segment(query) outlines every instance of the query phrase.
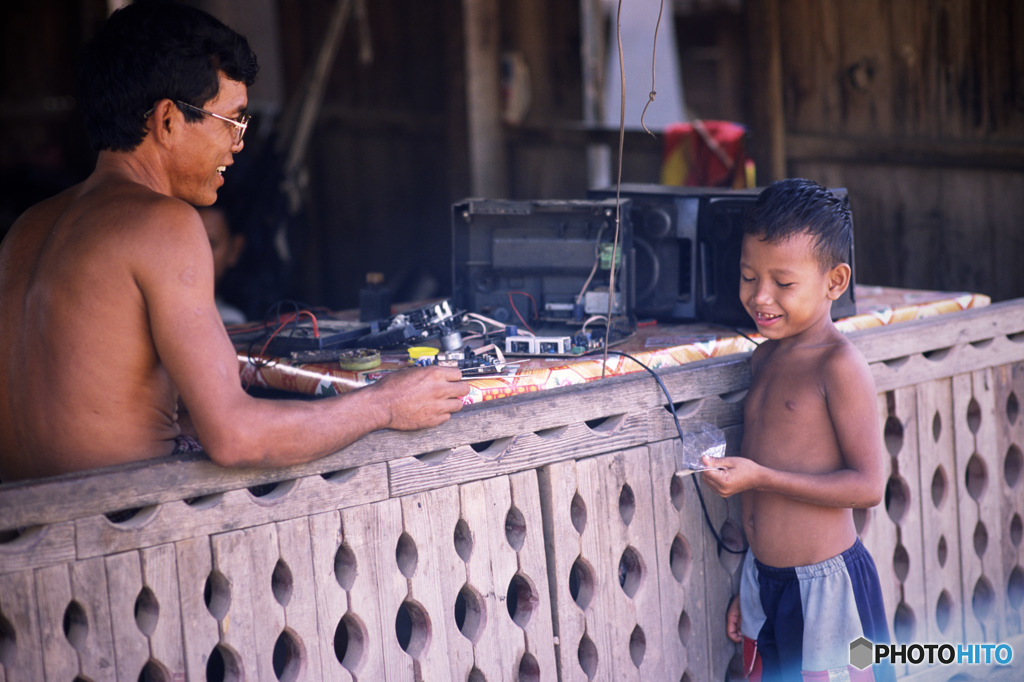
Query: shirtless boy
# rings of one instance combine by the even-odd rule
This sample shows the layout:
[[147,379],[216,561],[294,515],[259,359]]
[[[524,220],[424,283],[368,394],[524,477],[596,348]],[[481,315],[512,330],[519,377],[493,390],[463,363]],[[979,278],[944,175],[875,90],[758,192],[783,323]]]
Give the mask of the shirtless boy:
[[745,666],[755,680],[831,679],[824,671],[848,672],[851,680],[891,679],[892,668],[870,667],[863,671],[849,665],[849,643],[862,636],[875,643],[889,643],[888,628],[874,562],[857,537],[851,510],[878,505],[883,495],[885,454],[876,407],[876,392],[866,360],[831,321],[830,306],[850,285],[851,267],[845,261],[853,234],[850,212],[825,188],[808,180],[792,179],[776,182],[761,192],[744,229],[740,265],[740,297],[764,340],[751,355],[752,382],[745,403],[741,456],[705,462],[721,469],[704,471],[703,480],[722,497],[740,493],[743,525],[750,547],[744,563],[739,597],[730,606],[726,624],[731,640],[744,643]]
[[[212,205],[236,154],[243,150],[248,88],[257,73],[256,60],[244,38],[206,14],[183,5],[140,1],[111,15],[83,60],[80,104],[90,137],[99,152],[95,170],[84,182],[29,209],[12,227],[0,247],[0,477],[4,482],[168,455],[189,446],[186,436],[196,437],[211,460],[225,466],[275,466],[302,463],[336,451],[376,428],[410,430],[439,425],[460,408],[467,390],[457,369],[430,368],[398,372],[369,387],[335,398],[316,401],[259,400],[243,392],[235,353],[214,304],[214,265],[206,231],[194,207]],[[179,416],[179,398],[190,414]]]

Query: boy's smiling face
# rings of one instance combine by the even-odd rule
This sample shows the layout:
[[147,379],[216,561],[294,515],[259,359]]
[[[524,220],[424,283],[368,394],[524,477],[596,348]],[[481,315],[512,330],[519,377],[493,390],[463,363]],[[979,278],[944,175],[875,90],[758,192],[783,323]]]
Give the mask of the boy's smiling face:
[[815,238],[808,233],[802,232],[775,243],[764,241],[760,235],[744,235],[740,260],[740,296],[742,303],[764,337],[777,340],[795,336],[819,324],[824,320],[830,321],[831,302],[842,294],[849,282],[849,265],[841,264],[829,270],[823,270],[814,251]]

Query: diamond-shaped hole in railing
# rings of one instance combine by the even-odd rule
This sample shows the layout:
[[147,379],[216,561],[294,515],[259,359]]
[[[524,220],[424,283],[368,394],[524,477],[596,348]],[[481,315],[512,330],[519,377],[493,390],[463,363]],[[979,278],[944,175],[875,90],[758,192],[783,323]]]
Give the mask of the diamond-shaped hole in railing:
[[509,583],[506,595],[506,604],[510,617],[520,627],[525,629],[539,603],[539,595],[537,590],[530,579],[521,573],[516,573]]
[[977,434],[980,427],[982,416],[981,409],[979,403],[972,397],[968,405],[966,415],[968,427],[972,434]]
[[138,678],[140,682],[172,682],[174,680],[165,666],[158,661],[150,658],[143,667]]
[[415,542],[409,534],[403,531],[397,542],[395,555],[397,566],[404,577],[408,578],[412,578],[415,573],[418,562],[418,551]]
[[975,527],[973,535],[973,543],[975,552],[978,557],[982,558],[987,548],[989,537],[987,529],[983,522],[979,521],[978,522]]
[[888,451],[891,456],[896,457],[902,449],[904,438],[903,426],[899,419],[894,416],[889,416],[884,425],[884,441]]
[[972,609],[977,619],[983,621],[987,620],[991,613],[994,604],[995,594],[993,589],[987,578],[981,576],[976,583],[972,595]]
[[909,568],[910,560],[909,555],[905,547],[901,544],[897,544],[894,550],[893,557],[893,569],[896,577],[901,583],[905,581],[909,573]]
[[684,478],[679,476],[672,476],[670,480],[670,488],[669,492],[672,505],[677,511],[681,511],[685,501]]
[[620,517],[625,525],[629,526],[634,516],[636,504],[634,492],[628,484],[624,484],[620,490],[618,502],[618,506]]
[[1024,470],[1024,457],[1019,447],[1015,444],[1011,444],[1005,456],[1003,469],[1004,479],[1010,488],[1014,488],[1020,482],[1022,470]]
[[226,616],[231,600],[230,584],[226,577],[215,569],[208,576],[204,588],[204,601],[208,610],[216,619],[221,620]]
[[[63,615],[63,630],[65,637],[75,650],[81,652],[85,650],[88,634],[89,624],[86,612],[79,602],[73,600],[67,606]],[[13,647],[13,629],[11,629],[12,643]]]
[[685,583],[688,579],[692,561],[690,547],[685,537],[678,533],[671,544],[669,557],[670,567],[673,577],[680,583]]
[[400,647],[412,658],[417,659],[425,651],[430,639],[430,632],[431,626],[429,616],[426,611],[419,603],[407,599],[400,606],[396,615],[395,624],[395,631]]
[[210,653],[207,660],[206,677],[207,682],[241,682],[243,678],[241,664],[239,658],[229,647],[219,644]]
[[363,659],[367,640],[366,628],[359,619],[351,613],[347,613],[340,621],[336,629],[333,643],[335,656],[344,668],[350,671],[357,671]]
[[476,642],[482,632],[485,618],[485,606],[482,597],[472,586],[464,584],[456,598],[454,608],[455,622],[461,634],[472,642]]
[[912,609],[902,600],[896,607],[894,618],[894,630],[896,642],[907,643],[915,641],[916,618]]
[[525,652],[519,662],[517,682],[538,682],[541,678],[540,667],[538,661],[530,652]]
[[357,561],[353,550],[347,544],[342,544],[338,549],[335,555],[334,566],[334,572],[335,578],[340,587],[347,591],[351,590],[357,576]]
[[587,523],[587,510],[586,505],[582,498],[577,492],[573,497],[570,504],[570,518],[573,526],[578,533],[583,533]]
[[932,477],[930,490],[932,503],[935,509],[939,510],[945,501],[948,489],[948,479],[943,465],[938,465],[935,469]]
[[460,518],[456,524],[453,534],[453,541],[456,552],[461,559],[465,562],[469,561],[472,554],[474,543],[472,533],[467,523],[464,519]]
[[271,587],[272,593],[276,601],[283,607],[288,606],[293,589],[293,578],[291,570],[287,564],[283,559],[279,559],[275,565],[271,578]]
[[577,654],[579,665],[588,679],[594,679],[596,675],[598,664],[598,651],[596,646],[592,640],[584,633],[579,643]]
[[625,549],[620,558],[618,569],[619,583],[625,594],[631,598],[635,596],[639,590],[644,578],[645,568],[644,563],[640,555],[636,549],[630,546]]
[[303,661],[305,654],[303,645],[296,635],[289,629],[285,629],[276,640],[272,657],[273,669],[278,680],[282,682],[295,682],[304,668]]
[[944,589],[940,593],[936,601],[935,614],[936,624],[941,632],[946,633],[951,621],[953,605],[952,600],[948,591]]
[[647,644],[645,634],[640,626],[636,625],[630,635],[629,646],[630,656],[635,667],[640,668],[642,664],[646,651]]
[[685,646],[688,645],[692,630],[692,621],[684,609],[681,613],[677,623],[677,634],[681,643]]
[[527,530],[525,517],[520,510],[513,506],[507,512],[505,522],[505,537],[510,546],[517,552],[521,550],[524,544]]
[[582,556],[578,556],[571,567],[569,577],[569,592],[575,603],[582,609],[586,609],[593,597],[595,585],[593,569]]
[[138,628],[142,633],[148,637],[152,635],[156,628],[159,618],[160,610],[160,606],[155,594],[148,586],[144,586],[140,591],[135,601],[134,608],[134,618]]
[[965,486],[969,494],[975,501],[979,501],[985,492],[987,485],[987,468],[983,460],[975,453],[969,458],[965,472]]
[[1015,609],[1019,610],[1024,602],[1024,570],[1017,564],[1011,571],[1007,581],[1007,598],[1010,605]]
[[903,521],[909,506],[910,498],[910,491],[906,482],[898,475],[894,474],[889,479],[886,485],[884,497],[884,505],[889,516],[895,524],[900,525]]

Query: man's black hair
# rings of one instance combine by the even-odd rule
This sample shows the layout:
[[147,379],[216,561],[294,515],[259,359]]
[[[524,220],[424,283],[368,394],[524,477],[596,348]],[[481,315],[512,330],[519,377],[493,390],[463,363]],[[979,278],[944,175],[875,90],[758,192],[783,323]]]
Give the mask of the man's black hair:
[[773,183],[763,190],[747,215],[744,224],[744,234],[756,236],[770,243],[777,243],[785,240],[796,234],[805,233],[813,237],[815,255],[823,270],[828,270],[848,260],[852,244],[852,217],[848,206],[825,187],[813,181],[801,178],[790,178]]
[[[159,0],[139,0],[111,14],[82,56],[79,81],[79,101],[89,139],[97,150],[131,151],[140,143],[146,134],[145,115],[161,99],[177,100],[201,107],[219,93],[218,72],[222,70],[229,79],[251,86],[258,70],[257,60],[246,39],[209,14],[192,7]],[[187,121],[198,121],[202,114],[178,105]]]

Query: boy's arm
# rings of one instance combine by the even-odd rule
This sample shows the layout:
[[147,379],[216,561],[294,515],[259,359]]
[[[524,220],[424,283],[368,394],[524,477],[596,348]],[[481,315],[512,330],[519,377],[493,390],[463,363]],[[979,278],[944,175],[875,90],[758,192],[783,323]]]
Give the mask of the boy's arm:
[[885,453],[876,406],[876,392],[869,368],[854,346],[845,343],[825,365],[825,386],[828,409],[844,464],[843,468],[827,473],[800,473],[766,467],[744,457],[729,457],[705,461],[705,465],[716,468],[703,472],[702,477],[705,483],[724,498],[750,489],[782,495],[804,502],[826,507],[865,508],[875,506],[881,501],[884,489],[884,471]]

